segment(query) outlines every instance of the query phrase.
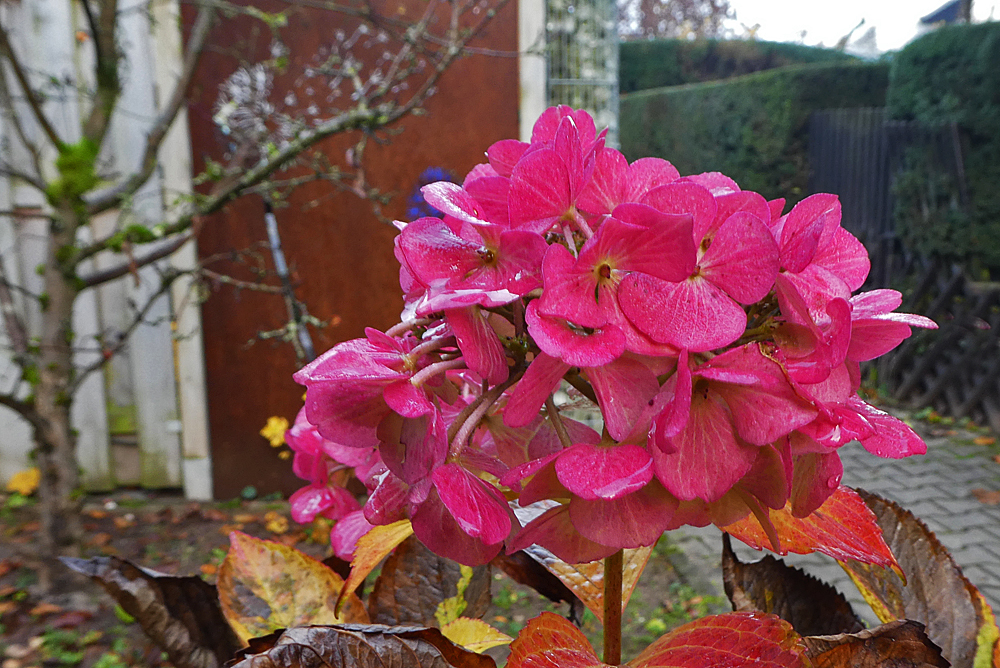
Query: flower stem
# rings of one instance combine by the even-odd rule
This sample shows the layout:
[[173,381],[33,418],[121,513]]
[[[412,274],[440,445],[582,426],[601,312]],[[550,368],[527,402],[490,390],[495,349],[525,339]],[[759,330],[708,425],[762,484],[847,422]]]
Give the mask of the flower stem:
[[623,571],[623,549],[604,559],[604,575],[605,585],[603,602],[604,608],[604,634],[603,657],[604,662],[613,666],[618,666],[621,662],[622,599]]

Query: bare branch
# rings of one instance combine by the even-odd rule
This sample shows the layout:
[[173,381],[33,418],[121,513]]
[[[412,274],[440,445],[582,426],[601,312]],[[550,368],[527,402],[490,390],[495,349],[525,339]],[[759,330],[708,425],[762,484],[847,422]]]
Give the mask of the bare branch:
[[0,52],[7,59],[32,112],[33,117],[49,140],[57,148],[63,147],[63,142],[49,121],[41,107],[41,103],[32,88],[22,65],[14,51],[10,42],[5,28],[0,25]]
[[193,274],[227,285],[243,290],[248,290],[273,294],[283,294],[284,290],[283,286],[274,286],[256,282],[240,280],[202,267],[193,271]]
[[[195,205],[195,210],[180,217],[174,222],[160,226],[157,232],[163,237],[170,237],[187,232],[197,221],[200,225],[203,218],[221,209],[228,203],[264,181],[309,149],[330,136],[354,130],[360,130],[369,133],[388,127],[421,106],[432,93],[437,82],[453,61],[461,55],[466,44],[477,36],[491,18],[487,15],[465,33],[456,37],[451,46],[440,56],[429,76],[402,105],[390,102],[372,106],[363,100],[355,108],[345,111],[313,128],[305,130],[274,153],[225,183]],[[193,235],[184,233],[175,243],[162,246],[144,257],[82,277],[84,287],[90,287],[112,280],[166,256],[184,244]],[[107,249],[109,237],[94,242],[78,251],[74,259],[76,263]],[[501,0],[495,9],[499,11],[509,0]]]
[[16,308],[11,291],[8,285],[7,275],[2,256],[0,256],[0,308],[7,336],[15,353],[14,359],[20,366],[24,366],[28,353],[28,339],[25,326],[21,317]]
[[199,11],[188,42],[181,74],[176,83],[169,100],[155,121],[147,136],[146,147],[138,171],[109,189],[99,193],[91,199],[88,205],[88,214],[94,215],[119,205],[123,199],[136,192],[152,175],[156,169],[158,151],[186,98],[189,87],[209,33],[214,13],[214,7],[205,4]]
[[66,390],[72,397],[89,374],[104,367],[108,360],[121,351],[126,345],[132,334],[145,320],[146,316],[159,298],[168,293],[172,284],[182,273],[171,270],[161,275],[161,283],[159,287],[135,313],[132,319],[123,331],[118,332],[118,339],[113,345],[102,348],[101,357],[89,365],[78,369]]
[[169,256],[178,250],[194,236],[193,231],[186,231],[163,243],[142,257],[128,259],[114,266],[99,270],[87,275],[79,277],[81,289],[97,286],[133,272],[140,268]]
[[32,168],[40,181],[43,173],[39,148],[28,137],[20,117],[17,113],[7,80],[5,68],[0,67],[0,99],[9,111],[9,120],[19,140],[28,152],[32,160]]
[[17,178],[22,180],[43,193],[46,191],[46,183],[37,176],[14,168],[4,163],[0,163],[0,175]]
[[93,36],[95,47],[95,60],[96,88],[92,106],[83,126],[83,136],[100,146],[109,126],[114,109],[121,92],[121,88],[118,70],[119,60],[116,32],[118,21],[118,0],[100,0],[100,14],[96,22],[96,32]]

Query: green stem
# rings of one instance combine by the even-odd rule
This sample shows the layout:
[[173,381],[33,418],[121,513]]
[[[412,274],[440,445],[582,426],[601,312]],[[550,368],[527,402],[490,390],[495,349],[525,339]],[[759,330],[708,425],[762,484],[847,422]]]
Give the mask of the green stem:
[[603,657],[604,663],[617,667],[621,662],[622,597],[623,581],[623,550],[618,551],[604,560],[604,572],[605,586],[603,603],[604,607],[604,634]]

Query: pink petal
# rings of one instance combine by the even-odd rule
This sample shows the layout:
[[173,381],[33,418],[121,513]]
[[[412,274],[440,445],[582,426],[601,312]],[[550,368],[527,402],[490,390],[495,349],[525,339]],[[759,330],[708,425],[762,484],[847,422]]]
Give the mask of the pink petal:
[[676,373],[664,383],[660,394],[663,398],[657,397],[656,403],[667,402],[663,409],[656,418],[651,435],[652,439],[658,443],[662,451],[667,453],[670,443],[662,438],[676,436],[683,428],[689,419],[692,395],[692,375],[688,361],[688,352],[683,350],[677,363]]
[[799,273],[812,262],[817,250],[817,245],[821,234],[827,225],[839,225],[841,213],[840,203],[836,195],[824,194],[817,194],[808,197],[796,204],[786,217],[781,228],[779,244],[782,267],[793,273]]
[[311,522],[319,515],[335,520],[351,512],[359,509],[360,505],[353,495],[342,487],[334,487],[323,484],[313,484],[300,489],[293,493],[289,500],[292,519],[301,524],[307,524]]
[[682,180],[654,188],[641,197],[639,201],[665,213],[676,214],[686,213],[692,215],[692,240],[698,244],[715,219],[717,210],[717,205],[713,196],[706,188],[692,182]]
[[655,479],[637,492],[613,500],[601,499],[590,500],[575,498],[570,501],[569,512],[571,521],[584,537],[595,542],[623,549],[635,548],[654,544],[670,524],[678,504],[678,500],[665,491]]
[[448,464],[435,470],[432,478],[438,494],[443,502],[464,532],[473,537],[478,538],[488,545],[500,543],[511,533],[511,523],[506,501],[497,489],[455,464]]
[[627,177],[622,202],[638,202],[642,196],[654,188],[670,183],[679,178],[679,173],[675,167],[667,161],[660,158],[647,157],[638,159],[629,165]]
[[699,264],[703,275],[737,301],[744,304],[751,304],[763,298],[772,288],[778,272],[778,253],[776,244],[763,221],[755,215],[738,211],[728,218],[717,231]]
[[785,198],[776,198],[778,199],[771,200],[767,202],[770,215],[770,217],[767,222],[770,223],[777,220],[781,217],[786,202]]
[[548,248],[543,263],[543,277],[544,287],[542,297],[539,301],[539,314],[560,317],[582,327],[601,327],[609,323],[609,312],[617,312],[617,306],[609,301],[614,299],[614,294],[609,290],[601,289],[594,272],[588,266],[580,266],[577,261],[565,247],[555,243]]
[[874,455],[889,458],[899,458],[926,453],[926,444],[910,427],[900,420],[864,402],[853,396],[848,402],[848,406],[855,410],[867,420],[875,429],[875,435],[860,441],[866,450]]
[[746,326],[746,313],[720,289],[704,278],[699,276],[677,283],[671,283],[640,274],[632,274],[625,278],[619,287],[619,302],[624,313],[638,329],[656,341],[670,344],[695,352],[712,350],[732,343],[742,335]]
[[399,247],[413,276],[425,286],[439,280],[445,280],[460,277],[478,268],[482,263],[476,252],[481,245],[459,237],[443,220],[436,218],[422,218],[407,225],[399,236]]
[[560,482],[571,492],[584,499],[616,499],[644,487],[653,477],[652,460],[644,448],[634,445],[602,446],[598,445],[578,444],[562,452],[555,461],[555,471]]
[[759,449],[756,460],[750,470],[738,483],[740,489],[751,495],[767,508],[780,509],[786,505],[791,489],[793,471],[791,454],[786,439],[782,439],[780,442],[764,446]]
[[749,471],[757,456],[758,448],[736,438],[726,407],[719,398],[711,396],[705,397],[696,393],[693,399],[689,418],[684,428],[677,436],[665,439],[672,450],[667,454],[654,447],[651,452],[656,476],[671,493],[681,500],[700,499],[711,502],[720,498]]
[[602,559],[616,552],[618,548],[600,544],[583,537],[571,523],[568,506],[559,505],[545,511],[542,515],[532,521],[515,535],[508,545],[508,552],[512,553],[536,544],[548,549],[560,559],[571,564],[586,563]]
[[912,331],[909,325],[904,323],[878,319],[868,319],[853,322],[849,347],[847,353],[847,357],[855,361],[866,361],[876,358],[897,347],[900,343],[911,335]]
[[859,319],[873,317],[893,311],[902,304],[902,294],[896,290],[886,289],[877,289],[853,295],[849,300],[854,318]]
[[509,225],[508,198],[510,182],[508,178],[497,176],[490,176],[467,181],[464,187],[467,193],[474,198],[479,205],[480,218],[505,227]]
[[331,531],[330,536],[331,547],[337,557],[348,562],[352,560],[358,539],[369,532],[374,527],[365,518],[362,511],[355,511],[344,516],[338,521]]
[[556,138],[557,132],[564,119],[569,118],[579,134],[581,143],[588,144],[594,142],[596,135],[596,128],[593,118],[584,110],[575,110],[565,104],[547,108],[536,121],[533,127],[531,141],[533,143],[552,141]]
[[717,212],[712,226],[708,229],[703,231],[701,237],[695,237],[698,242],[705,236],[716,230],[733,215],[739,212],[751,214],[764,223],[766,230],[771,213],[766,200],[760,194],[750,191],[740,191],[716,196]]
[[391,472],[386,471],[372,493],[363,509],[364,515],[367,521],[374,525],[380,525],[389,524],[405,518],[406,503],[409,495],[409,486]]
[[706,172],[701,174],[691,175],[684,178],[698,184],[709,190],[713,196],[718,196],[740,191],[738,184],[732,179],[719,172]]
[[453,330],[467,366],[491,384],[496,385],[506,380],[509,374],[504,348],[497,334],[487,321],[479,307],[474,306],[468,308],[445,311],[446,320]]
[[393,411],[406,418],[415,418],[433,412],[433,405],[423,388],[414,386],[409,379],[403,379],[387,386],[382,394],[386,403]]
[[737,431],[741,438],[755,445],[763,445],[771,442],[799,427],[809,423],[816,417],[817,411],[792,388],[781,366],[762,354],[757,344],[750,344],[719,355],[695,371],[695,375],[702,375],[713,369],[732,371],[754,375],[755,381],[752,385],[713,381],[710,390],[725,399]]
[[491,145],[487,151],[487,156],[491,166],[501,177],[510,177],[514,167],[524,154],[530,145],[526,143],[511,139],[512,140],[501,140]]
[[594,388],[608,432],[615,440],[622,441],[635,432],[643,433],[647,431],[649,423],[653,416],[653,399],[659,391],[659,384],[655,375],[650,369],[640,362],[630,358],[620,358],[611,363],[600,367],[586,369],[586,377]]
[[840,227],[836,227],[828,240],[821,236],[818,248],[814,257],[813,262],[827,269],[844,281],[852,291],[860,288],[864,283],[870,270],[870,261],[867,251],[861,242],[846,230]]
[[529,304],[526,313],[529,334],[543,352],[570,365],[587,367],[604,365],[616,359],[625,351],[625,336],[619,328],[613,325],[609,325],[586,332],[577,328],[571,328],[564,319],[540,315],[538,311],[538,299]]
[[843,468],[839,455],[835,452],[823,454],[819,453],[809,453],[794,457],[794,470],[791,497],[792,514],[796,517],[806,517],[821,506],[838,487],[843,476]]
[[476,536],[470,536],[441,500],[436,488],[431,490],[426,500],[420,504],[411,518],[414,533],[421,542],[434,553],[462,564],[474,567],[487,563],[499,553],[503,542],[488,543]]
[[691,217],[687,214],[665,214],[648,205],[627,203],[615,208],[613,216],[601,226],[598,235],[602,235],[601,250],[606,253],[613,253],[622,258],[620,268],[640,272],[669,281],[679,281],[688,277],[695,268],[696,249],[691,234]]
[[595,168],[591,179],[581,194],[578,203],[578,208],[590,214],[610,214],[614,207],[623,201],[623,192],[626,186],[626,173],[628,169],[628,164],[625,158],[619,151],[609,148],[605,148],[597,152],[595,159]]
[[571,175],[560,155],[554,149],[541,149],[525,155],[515,167],[511,177],[511,183],[509,195],[509,215],[510,223],[513,228],[530,230],[541,234],[547,232],[569,209],[573,203],[571,189]]
[[545,401],[558,386],[563,376],[572,366],[542,352],[532,361],[524,375],[514,388],[504,411],[504,423],[512,427],[519,427],[529,424],[538,413]]
[[475,224],[489,224],[482,211],[481,205],[460,185],[444,181],[426,185],[420,190],[426,202],[443,213],[456,219]]

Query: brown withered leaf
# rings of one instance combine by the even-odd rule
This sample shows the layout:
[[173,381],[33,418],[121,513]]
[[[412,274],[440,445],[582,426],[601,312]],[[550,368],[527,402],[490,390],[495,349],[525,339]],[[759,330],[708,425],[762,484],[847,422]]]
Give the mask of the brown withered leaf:
[[218,600],[216,588],[196,576],[178,577],[149,571],[117,557],[101,557],[82,559],[65,557],[61,560],[71,569],[89,577],[101,585],[128,614],[135,618],[148,636],[166,652],[171,662],[179,668],[213,668],[224,665],[242,645],[223,616]]
[[[604,574],[604,565],[603,560],[582,564],[568,564],[560,559],[547,549],[538,545],[533,545],[523,550],[530,556],[535,559],[567,586],[580,600],[589,609],[600,619],[603,618]],[[638,580],[647,563],[652,552],[652,545],[633,549],[624,549],[623,566],[623,583],[622,606],[623,610],[627,606]]]
[[924,623],[928,638],[941,648],[944,658],[958,668],[972,667],[978,657],[989,657],[1000,635],[993,617],[978,591],[965,577],[946,549],[926,526],[911,513],[892,502],[862,490],[857,491],[874,513],[886,540],[907,578],[906,584],[893,573],[879,567],[846,560],[841,563],[881,621],[887,622],[899,619],[909,619]]
[[579,622],[582,611],[582,604],[579,598],[559,579],[538,561],[527,554],[523,549],[510,555],[502,553],[492,560],[493,565],[499,568],[509,577],[520,584],[530,587],[543,596],[556,603],[567,602],[570,606],[570,619]]
[[985,505],[995,505],[1000,504],[1000,490],[988,490],[981,488],[975,488],[971,490],[972,495],[981,503]]
[[[455,562],[438,556],[429,550],[414,536],[410,536],[398,546],[386,560],[368,599],[369,616],[373,623],[395,625],[410,624],[429,626],[435,624],[435,613],[440,603],[446,599],[456,596],[458,583],[461,578],[460,566]],[[479,619],[486,613],[491,601],[491,574],[488,566],[473,568],[473,576],[464,593],[467,606],[461,615]]]
[[950,665],[941,654],[941,649],[928,638],[924,631],[924,626],[917,621],[901,620],[888,623],[878,627],[854,633],[803,638],[809,656],[817,668],[946,668]]
[[247,655],[231,668],[383,668],[387,666],[396,666],[408,668],[495,668],[495,662],[489,657],[466,650],[448,641],[437,628],[393,627],[374,624],[296,627],[285,630],[271,647],[261,652]]
[[722,561],[724,587],[735,611],[759,611],[774,614],[790,623],[799,634],[805,636],[822,636],[859,632],[865,627],[842,594],[833,587],[769,555],[756,562],[743,564],[733,552],[729,535],[724,533]]

